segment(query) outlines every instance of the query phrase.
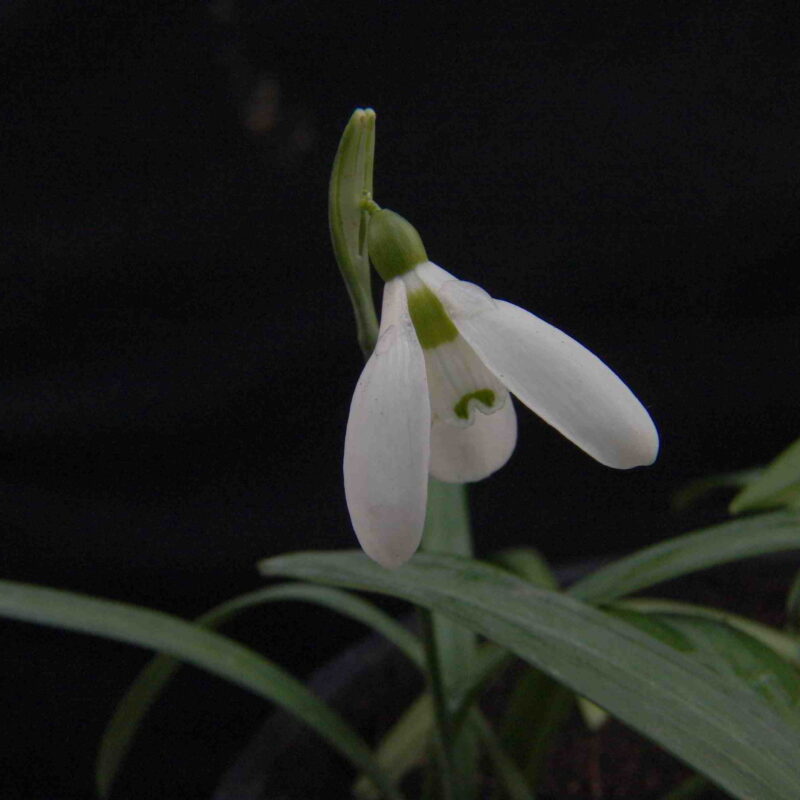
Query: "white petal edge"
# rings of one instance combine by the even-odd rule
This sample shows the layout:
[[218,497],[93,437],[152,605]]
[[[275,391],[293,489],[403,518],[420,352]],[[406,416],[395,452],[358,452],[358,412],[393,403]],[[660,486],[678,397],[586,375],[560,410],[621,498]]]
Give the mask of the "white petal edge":
[[424,357],[408,312],[405,288],[400,278],[385,283],[380,336],[375,349],[361,375],[352,398],[345,440],[343,467],[346,499],[353,527],[362,548],[369,557],[386,568],[396,568],[411,557],[419,545],[425,520],[430,443],[430,413]]
[[503,406],[492,414],[484,414],[478,411],[473,413],[473,423],[467,427],[459,427],[442,422],[434,421],[431,432],[430,474],[439,480],[450,483],[464,483],[477,481],[487,477],[505,465],[515,448],[517,437],[517,421],[512,399],[508,395]]
[[460,333],[506,387],[533,411],[599,462],[614,468],[625,469],[652,464],[657,455],[659,444],[657,431],[648,413],[622,380],[597,357],[571,337],[521,308],[504,301],[494,300],[476,285],[458,281],[442,282],[438,292]]

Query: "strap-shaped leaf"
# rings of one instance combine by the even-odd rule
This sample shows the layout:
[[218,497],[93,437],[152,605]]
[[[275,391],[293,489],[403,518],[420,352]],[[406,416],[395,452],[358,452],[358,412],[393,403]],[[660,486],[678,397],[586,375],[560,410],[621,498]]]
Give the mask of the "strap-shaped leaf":
[[[796,727],[800,726],[798,707],[800,700],[800,672],[783,654],[788,651],[796,657],[796,642],[793,648],[779,645],[780,650],[773,649],[772,644],[779,640],[780,632],[775,631],[776,636],[769,636],[769,629],[764,626],[766,635],[762,638],[757,638],[734,624],[723,615],[693,614],[690,604],[672,604],[668,601],[653,604],[630,601],[610,606],[609,610],[637,627],[686,652],[722,677],[735,683],[747,692],[751,692],[773,708],[776,713]],[[756,630],[755,622],[749,630]]]
[[472,560],[421,554],[400,570],[386,571],[370,563],[361,552],[291,554],[260,562],[264,575],[292,577],[392,595],[443,613],[491,639],[603,707],[680,758],[740,799],[795,800],[800,792],[800,734],[768,705],[684,654],[574,598],[535,587],[499,569]]
[[[195,620],[195,624],[214,630],[241,613],[267,603],[287,601],[309,602],[328,608],[362,623],[381,634],[394,644],[416,665],[423,667],[422,647],[416,637],[387,614],[366,600],[343,591],[313,584],[290,583],[254,591],[224,602]],[[168,655],[158,654],[143,668],[119,703],[103,734],[97,757],[96,771],[98,784],[105,794],[113,782],[145,715],[182,664],[180,660]]]
[[686,574],[733,561],[769,553],[800,549],[800,512],[787,510],[732,521],[670,539],[646,548],[620,559],[577,582],[569,590],[570,595],[595,603],[603,603]]
[[741,489],[757,479],[764,471],[760,468],[752,468],[744,470],[708,475],[690,482],[675,493],[672,499],[672,506],[674,510],[680,512],[690,507],[714,491],[720,489]]
[[775,507],[781,505],[795,505],[800,499],[800,438],[778,456],[766,467],[758,478],[748,484],[733,500],[730,505],[731,512],[735,513]]
[[[0,615],[15,619],[99,636],[167,653],[221,677],[287,709],[320,734],[326,741],[359,769],[366,771],[388,796],[399,800],[401,796],[381,770],[365,742],[338,714],[313,694],[299,681],[270,661],[246,647],[213,632],[168,614],[123,603],[95,598],[75,593],[8,581],[0,581]],[[107,786],[100,786],[101,793],[105,793]]]
[[800,637],[796,634],[779,630],[770,626],[721,609],[666,599],[645,597],[620,600],[613,606],[637,611],[644,614],[670,616],[679,616],[704,619],[727,625],[760,642],[796,668],[800,668]]

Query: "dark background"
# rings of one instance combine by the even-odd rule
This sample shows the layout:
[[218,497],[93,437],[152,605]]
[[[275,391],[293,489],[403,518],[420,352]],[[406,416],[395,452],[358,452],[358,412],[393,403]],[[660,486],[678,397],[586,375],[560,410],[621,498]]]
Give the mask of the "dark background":
[[[472,490],[477,549],[483,554],[508,544],[533,544],[556,562],[625,551],[690,528],[714,515],[677,516],[670,508],[671,494],[693,476],[763,463],[798,435],[799,346],[797,302],[799,85],[794,4],[733,3],[456,5],[296,2],[144,3],[19,1],[0,4],[0,142],[2,146],[2,231],[0,445],[0,573],[5,577],[87,592],[191,616],[258,584],[255,560],[288,549],[353,547],[341,481],[341,450],[350,397],[361,366],[347,298],[330,251],[326,218],[326,182],[339,134],[355,106],[377,109],[376,200],[414,221],[434,262],[565,329],[612,365],[650,410],[663,438],[659,462],[646,470],[615,472],[598,465],[522,409],[518,449],[508,467]],[[4,623],[0,680],[8,743],[0,756],[0,784],[6,797],[90,797],[93,747],[115,702],[146,657],[139,650],[32,626]],[[265,711],[262,702],[189,670],[155,712],[119,796],[201,796]],[[322,612],[283,609],[254,614],[231,630],[302,675],[360,633]],[[158,776],[159,790],[135,788],[145,773]]]

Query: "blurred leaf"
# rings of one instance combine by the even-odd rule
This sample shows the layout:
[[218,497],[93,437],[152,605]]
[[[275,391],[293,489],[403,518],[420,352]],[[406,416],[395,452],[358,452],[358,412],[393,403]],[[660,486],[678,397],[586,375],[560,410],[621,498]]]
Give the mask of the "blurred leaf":
[[800,439],[798,439],[765,468],[759,478],[747,485],[733,500],[730,505],[730,512],[736,514],[746,511],[762,510],[784,505],[791,505],[800,499]]
[[692,775],[677,786],[662,796],[661,800],[693,800],[704,795],[711,787],[709,781],[700,775]]
[[400,570],[386,571],[368,561],[362,554],[337,552],[285,555],[260,562],[264,575],[298,578],[392,595],[446,614],[513,652],[601,706],[706,775],[739,799],[796,800],[800,779],[800,732],[783,720],[767,703],[689,657],[631,626],[563,594],[540,589],[501,570],[473,560],[420,553]]
[[507,703],[501,726],[501,740],[504,750],[525,776],[528,787],[536,787],[540,781],[546,758],[573,706],[574,696],[572,692],[539,669],[527,667],[515,684]]
[[760,468],[723,473],[702,477],[691,482],[674,494],[672,504],[674,511],[682,511],[695,504],[709,493],[719,489],[736,489],[746,486],[760,476],[764,470]]
[[[488,681],[507,665],[512,656],[504,649],[490,642],[478,646],[471,668],[463,672],[453,684],[448,699],[448,712],[458,730],[465,724],[476,700]],[[411,718],[407,721],[399,720],[389,733],[389,737],[397,736],[397,742],[387,743],[386,761],[382,759],[383,742],[379,748],[377,755],[379,762],[384,765],[392,776],[403,774],[397,772],[402,764],[405,771],[413,766],[410,743],[406,748],[405,737],[412,736],[411,731],[415,730],[421,735],[425,732],[420,746],[430,751],[430,735],[433,724],[433,714],[430,694],[426,692],[405,713]],[[427,717],[416,707],[417,703],[429,711]],[[365,781],[375,788],[365,775],[359,786],[363,786]],[[393,734],[395,728],[402,729]],[[419,666],[424,669],[424,663]]]
[[491,642],[486,642],[478,645],[471,667],[455,679],[452,684],[448,699],[448,708],[457,730],[463,722],[469,709],[477,700],[489,681],[499,674],[508,664],[513,657],[508,651]]
[[[295,715],[318,733],[335,749],[359,769],[367,771],[388,797],[401,798],[400,794],[382,772],[365,742],[338,714],[313,694],[300,682],[272,662],[249,649],[218,634],[162,612],[67,592],[8,581],[0,581],[0,615],[23,621],[95,635],[167,653],[208,671],[279,705]],[[106,796],[110,788],[107,775],[100,775],[99,794]]]
[[[397,784],[408,772],[419,764],[430,751],[434,720],[432,699],[430,694],[426,692],[418,697],[403,713],[383,738],[375,754],[377,762],[390,780]],[[382,796],[374,782],[365,774],[361,774],[353,785],[353,795],[364,800],[377,800]]]
[[581,716],[588,730],[594,733],[598,732],[605,724],[608,720],[610,716],[605,710],[583,697],[578,697],[577,703]]
[[493,771],[509,800],[534,800],[534,796],[525,777],[514,762],[505,751],[499,739],[484,716],[474,711],[470,715],[469,723],[480,737],[483,746],[492,763]]
[[365,244],[367,216],[361,205],[363,199],[372,197],[375,132],[375,112],[371,109],[356,109],[343,132],[334,162],[329,187],[329,225],[334,253],[352,304],[357,326],[357,337],[365,359],[369,357],[377,340],[378,326],[371,290],[369,259]]
[[800,550],[800,511],[780,511],[732,521],[663,541],[622,558],[575,583],[568,591],[569,595],[595,603],[603,603],[677,577],[724,563],[774,552]]
[[[413,662],[422,668],[423,662],[422,648],[416,637],[384,612],[365,600],[343,591],[311,584],[292,583],[275,586],[249,593],[225,602],[196,619],[195,624],[212,629],[219,627],[243,612],[266,603],[285,601],[309,602],[323,606],[361,622],[384,636],[393,643]],[[159,653],[144,667],[118,705],[103,734],[97,757],[96,771],[99,783],[105,786],[112,784],[146,713],[181,666],[179,659]]]
[[795,575],[787,595],[786,604],[786,613],[787,619],[786,626],[789,631],[796,634],[800,631],[800,570]]
[[533,584],[541,587],[556,590],[558,586],[557,578],[547,562],[538,551],[530,547],[524,547],[504,550],[492,555],[491,562],[506,569],[516,575],[526,579]]

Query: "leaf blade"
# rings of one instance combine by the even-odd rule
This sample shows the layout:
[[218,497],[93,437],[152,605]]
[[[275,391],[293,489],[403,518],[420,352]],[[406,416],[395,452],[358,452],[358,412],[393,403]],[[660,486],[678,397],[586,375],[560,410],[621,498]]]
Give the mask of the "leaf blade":
[[792,490],[800,490],[800,439],[798,439],[772,461],[755,480],[746,485],[744,489],[735,496],[730,505],[730,511],[734,514],[773,507],[780,504],[790,493],[793,498]]
[[800,735],[764,705],[715,676],[686,656],[587,605],[565,595],[538,589],[501,571],[475,561],[422,554],[395,573],[382,571],[358,553],[316,553],[281,556],[260,563],[264,575],[293,577],[393,595],[439,611],[487,636],[579,693],[585,695],[701,771],[740,799],[795,800],[800,782],[800,768],[796,756]]
[[[365,769],[390,797],[401,797],[376,763],[368,747],[341,717],[310,692],[304,685],[273,663],[244,646],[166,613],[64,591],[3,580],[0,584],[0,615],[23,621],[94,635],[169,653],[288,709],[316,731],[359,769]],[[101,791],[110,788],[102,785]]]
[[686,574],[733,561],[769,553],[800,549],[800,512],[787,510],[726,522],[709,528],[675,537],[643,549],[620,559],[573,584],[567,592],[574,597],[596,603],[605,603],[639,590]]
[[[382,635],[398,647],[412,662],[421,667],[423,663],[422,647],[415,636],[386,614],[364,600],[337,589],[311,584],[291,583],[254,591],[225,602],[203,614],[195,620],[195,624],[214,630],[239,614],[265,603],[288,601],[310,602],[323,606],[361,622]],[[159,653],[138,674],[116,708],[104,731],[96,759],[96,774],[101,785],[111,786],[131,746],[141,722],[169,681],[181,666],[180,659]]]

